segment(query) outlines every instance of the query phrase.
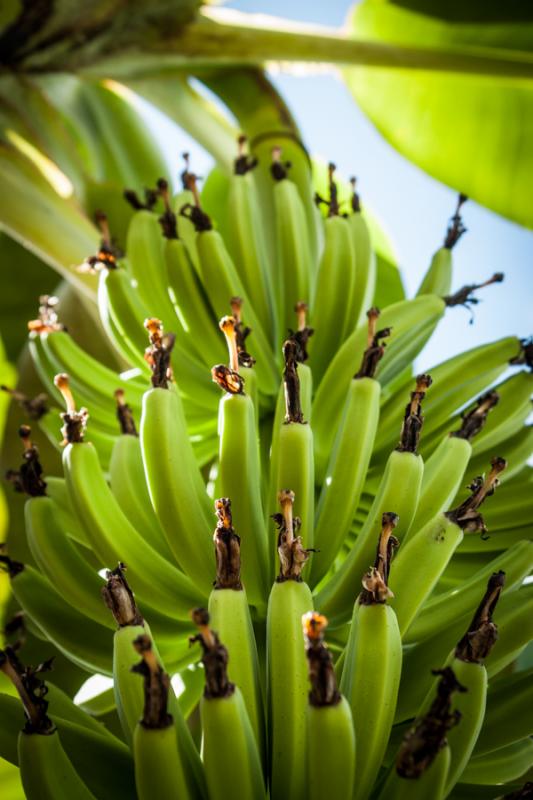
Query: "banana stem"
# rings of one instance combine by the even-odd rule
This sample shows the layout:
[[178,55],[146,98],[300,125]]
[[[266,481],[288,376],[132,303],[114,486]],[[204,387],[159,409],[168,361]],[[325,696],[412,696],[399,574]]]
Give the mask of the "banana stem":
[[487,589],[473,618],[468,629],[463,637],[459,642],[455,650],[455,658],[463,661],[480,664],[487,658],[498,637],[498,629],[496,624],[491,620],[505,582],[505,572],[500,570],[492,575],[488,582]]

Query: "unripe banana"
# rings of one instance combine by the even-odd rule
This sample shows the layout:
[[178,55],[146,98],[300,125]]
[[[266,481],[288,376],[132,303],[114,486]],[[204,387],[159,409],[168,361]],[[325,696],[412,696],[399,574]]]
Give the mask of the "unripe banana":
[[273,191],[275,220],[277,237],[277,249],[276,260],[278,267],[274,285],[277,290],[277,306],[284,311],[280,321],[282,333],[291,328],[294,305],[302,298],[309,298],[311,273],[310,266],[312,262],[306,216],[303,204],[296,185],[288,178],[289,164],[281,162],[281,148],[275,147],[272,152],[272,160],[271,173],[275,183]]
[[465,688],[458,680],[450,667],[434,672],[441,677],[437,687],[437,695],[424,715],[418,718],[405,735],[389,775],[379,796],[379,800],[406,800],[411,797],[421,800],[443,800],[446,794],[446,784],[450,763],[450,750],[447,744],[447,733],[461,722],[461,714],[458,710],[451,711],[451,697],[454,692],[466,692]]
[[445,437],[424,466],[424,473],[417,511],[410,530],[411,534],[417,531],[434,516],[448,507],[455,497],[462,483],[465,472],[472,453],[471,441],[482,429],[490,411],[498,402],[499,397],[496,391],[492,390],[478,400],[475,408],[468,413],[464,413],[461,428]]
[[48,671],[52,665],[48,661],[35,668],[24,668],[13,648],[9,647],[0,651],[0,669],[13,684],[19,694],[23,704],[26,723],[18,738],[18,759],[25,796],[30,800],[69,800],[74,797],[83,800],[96,800],[76,771],[63,748],[56,727],[47,715],[48,705],[46,698],[46,687],[38,674]]
[[272,800],[281,800],[287,797],[303,800],[306,793],[306,762],[302,756],[306,751],[307,699],[307,668],[301,624],[302,616],[312,609],[313,603],[311,593],[306,583],[302,581],[300,574],[308,555],[302,545],[301,538],[294,536],[297,520],[293,518],[294,494],[290,491],[279,492],[283,513],[274,516],[279,527],[278,548],[281,570],[270,594],[267,617],[267,679],[271,773],[270,782]]
[[467,199],[465,195],[459,194],[456,209],[451,219],[443,245],[434,254],[430,265],[420,285],[416,295],[431,294],[442,296],[448,295],[451,289],[453,272],[452,248],[466,231],[460,213],[462,206]]
[[390,455],[372,505],[365,522],[348,556],[337,571],[335,579],[324,585],[316,594],[316,603],[334,620],[347,621],[355,598],[360,579],[372,562],[375,551],[375,544],[382,526],[382,516],[384,508],[394,508],[399,518],[398,538],[402,541],[409,529],[416,511],[423,473],[423,460],[416,452],[422,424],[421,403],[431,382],[430,376],[421,375],[416,378],[415,391],[411,393],[411,401],[407,406],[399,446]]
[[257,744],[240,690],[229,680],[227,672],[228,652],[216,633],[209,626],[209,615],[205,609],[198,608],[193,611],[192,615],[200,633],[193,639],[200,642],[205,673],[206,684],[200,710],[203,734],[202,750],[209,800],[223,800],[223,798],[261,800],[265,797],[265,787]]
[[320,554],[313,559],[310,582],[314,587],[328,571],[348,533],[364,484],[371,456],[379,415],[380,386],[373,376],[378,363],[384,352],[385,344],[380,340],[388,331],[376,331],[376,322],[380,312],[376,309],[369,309],[368,314],[368,345],[358,372],[351,381],[340,425],[335,440],[317,509],[315,544]]
[[424,602],[430,594],[463,538],[464,532],[483,532],[485,528],[483,519],[477,510],[487,495],[491,494],[498,481],[498,476],[506,466],[504,459],[496,458],[492,462],[492,468],[485,480],[478,479],[471,484],[472,494],[457,508],[444,514],[439,514],[410,539],[396,560],[391,582],[391,588],[395,596],[393,602],[402,636],[409,628]]
[[352,304],[352,311],[348,314],[352,320],[351,331],[364,321],[364,313],[372,304],[375,291],[377,274],[376,257],[373,248],[369,228],[361,209],[359,197],[355,191],[356,179],[351,177],[352,192],[351,205],[353,213],[348,216],[348,221],[355,253],[356,273],[356,281]]
[[214,536],[217,571],[215,584],[209,599],[209,613],[212,623],[230,651],[239,656],[229,661],[228,678],[240,688],[261,757],[264,762],[265,750],[265,724],[262,695],[259,677],[259,667],[257,649],[246,593],[240,581],[240,538],[233,529],[230,498],[222,498],[214,502],[218,520]]
[[169,677],[159,663],[149,636],[145,633],[137,636],[131,643],[143,660],[132,667],[133,671],[141,675],[144,680],[143,703],[144,707],[141,719],[136,722],[133,738],[133,750],[135,765],[135,781],[139,800],[167,800],[192,797],[191,788],[187,782],[186,768],[179,747],[173,718],[168,709],[169,694],[172,690]]
[[220,365],[213,368],[213,378],[226,391],[219,405],[219,451],[218,488],[223,495],[232,499],[233,513],[236,526],[243,538],[243,576],[246,590],[252,604],[264,609],[266,605],[268,573],[268,554],[266,526],[263,512],[260,485],[261,477],[259,452],[253,403],[250,397],[243,392],[235,317],[223,317],[219,325],[226,336],[230,357],[230,370]]
[[391,558],[398,541],[391,533],[398,524],[398,517],[392,513],[383,513],[382,527],[374,566],[364,576],[362,582],[364,587],[355,604],[349,638],[346,646],[340,688],[351,707],[357,745],[355,775],[354,800],[364,800],[370,793],[384,756],[393,723],[402,665],[402,644],[396,616],[392,608],[386,604],[390,593],[387,584]]
[[332,658],[323,641],[323,635],[327,622],[326,618],[316,612],[308,612],[302,619],[303,624],[311,687],[309,698],[307,721],[307,771],[310,800],[326,800],[331,797],[351,796],[351,789],[354,783],[356,745],[351,709],[345,697],[340,694],[337,687]]

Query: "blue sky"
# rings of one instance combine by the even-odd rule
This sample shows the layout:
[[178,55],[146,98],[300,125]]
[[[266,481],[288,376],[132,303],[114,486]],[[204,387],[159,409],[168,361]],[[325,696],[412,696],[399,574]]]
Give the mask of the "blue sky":
[[[271,78],[286,100],[299,125],[311,154],[334,161],[345,175],[356,174],[362,199],[380,219],[392,240],[408,292],[415,291],[434,251],[441,243],[447,224],[455,205],[456,193],[428,176],[393,150],[359,110],[343,83],[332,75],[315,75],[304,77],[280,74]],[[497,271],[505,272],[505,283],[483,290],[473,326],[468,312],[460,308],[450,310],[420,360],[419,367],[427,367],[469,347],[510,334],[528,336],[533,328],[531,311],[532,295],[533,233],[500,217],[471,201],[465,206],[463,216],[468,232],[454,249],[455,271],[454,286],[481,281]],[[328,0],[324,2],[306,2],[302,0],[235,0],[225,5],[242,11],[263,13],[333,26],[342,25],[350,5],[349,0]],[[183,137],[183,143],[177,142],[175,130],[158,125],[157,132],[175,153],[192,144]],[[199,171],[208,168],[208,159],[197,148],[191,147]]]

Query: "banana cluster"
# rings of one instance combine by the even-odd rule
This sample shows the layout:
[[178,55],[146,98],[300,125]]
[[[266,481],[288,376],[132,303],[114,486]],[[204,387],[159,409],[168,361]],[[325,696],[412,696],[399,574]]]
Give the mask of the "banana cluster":
[[[532,366],[531,344],[511,336],[464,352],[416,376],[411,366],[449,308],[477,302],[473,292],[503,276],[452,292],[452,249],[464,230],[459,206],[416,296],[378,308],[372,305],[380,277],[371,236],[354,187],[343,201],[333,165],[328,168],[327,192],[312,197],[304,149],[291,143],[291,163],[276,145],[269,161],[250,155],[242,136],[231,177],[217,176],[217,191],[200,191],[187,159],[177,196],[161,178],[143,201],[128,191],[134,210],[122,253],[102,212],[98,214],[102,245],[83,267],[99,274],[98,303],[103,326],[126,367],[120,376],[85,353],[61,325],[54,298],[42,298],[39,318],[30,324],[30,352],[46,390],[65,406],[40,414],[39,427],[62,449],[63,475],[48,476],[28,427],[22,426],[23,466],[10,477],[28,496],[25,521],[32,565],[1,557],[28,623],[84,671],[113,676],[113,696],[82,709],[40,675],[50,666],[25,667],[15,646],[0,651],[0,665],[23,699],[26,724],[16,698],[0,694],[0,755],[19,765],[27,798],[93,798],[283,800],[500,797],[519,790],[533,764],[532,670],[515,671],[518,658],[533,638],[533,592],[523,581],[533,570],[531,429],[526,427],[533,377],[526,368],[508,374],[509,364]],[[97,720],[103,709],[116,712],[122,734],[115,735]],[[485,519],[478,509],[488,497]]]

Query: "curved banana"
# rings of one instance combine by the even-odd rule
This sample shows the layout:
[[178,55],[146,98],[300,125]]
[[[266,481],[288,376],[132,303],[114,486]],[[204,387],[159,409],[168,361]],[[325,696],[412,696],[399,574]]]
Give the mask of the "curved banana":
[[393,513],[383,513],[382,527],[374,566],[362,577],[363,589],[354,606],[351,628],[345,652],[340,688],[352,711],[357,746],[355,771],[356,779],[353,796],[355,800],[363,800],[368,797],[377,775],[385,753],[393,722],[402,666],[402,644],[395,612],[386,602],[390,594],[387,584],[391,558],[398,541],[392,534],[398,523],[398,516]]
[[282,800],[287,797],[302,800],[306,794],[306,763],[302,755],[306,752],[307,708],[307,667],[301,623],[302,616],[313,608],[312,596],[307,584],[302,581],[300,574],[308,555],[302,545],[301,538],[294,536],[297,520],[293,518],[294,493],[290,491],[280,492],[281,513],[274,518],[279,526],[278,549],[280,560],[280,573],[270,593],[267,617],[267,678],[270,757],[271,765],[270,788],[272,800]]
[[338,690],[331,656],[323,640],[327,619],[316,612],[308,612],[302,619],[311,686],[307,717],[307,771],[310,800],[326,800],[331,797],[351,796],[354,783],[356,744],[351,710],[346,698],[342,696]]
[[209,615],[205,609],[198,608],[193,611],[193,619],[200,632],[194,639],[200,642],[205,673],[206,684],[200,707],[203,734],[202,751],[209,800],[250,798],[250,800],[264,800],[266,793],[258,748],[241,692],[228,678],[227,666],[230,656],[218,636],[209,626]]
[[477,400],[476,405],[471,411],[463,413],[463,420],[460,429],[447,435],[425,463],[424,472],[417,511],[410,530],[411,535],[417,531],[434,516],[449,506],[455,497],[462,483],[465,472],[472,453],[472,439],[482,430],[490,411],[499,401],[499,394],[494,389]]
[[400,542],[408,531],[416,511],[423,473],[423,460],[416,452],[423,422],[421,403],[431,382],[430,375],[419,375],[416,380],[415,391],[411,393],[411,400],[406,409],[399,445],[390,455],[370,510],[353,546],[348,556],[335,574],[335,580],[326,583],[316,594],[315,601],[334,620],[347,621],[356,596],[361,577],[372,563],[375,551],[375,544],[382,527],[383,508],[394,508],[400,520],[398,531]]
[[134,527],[141,532],[150,545],[169,560],[173,560],[166,538],[152,507],[145,476],[141,445],[139,440],[131,410],[125,402],[123,392],[119,389],[115,394],[117,405],[117,414],[121,428],[121,434],[115,441],[109,465],[109,474],[111,489],[122,510]]
[[447,739],[450,750],[450,762],[446,784],[446,796],[450,793],[457,782],[461,778],[473,752],[483,724],[485,713],[488,679],[484,663],[498,636],[497,626],[492,622],[492,616],[505,580],[505,573],[501,571],[492,575],[488,583],[486,592],[467,631],[458,644],[450,665],[458,681],[467,691],[457,696],[456,707],[461,716],[460,724],[448,732]]
[[393,606],[396,612],[402,637],[409,628],[424,602],[430,594],[464,536],[464,532],[483,532],[485,528],[483,519],[477,510],[487,495],[491,494],[498,481],[498,475],[505,469],[506,463],[504,459],[494,458],[490,472],[484,480],[479,479],[473,482],[471,495],[455,509],[444,514],[438,514],[408,541],[396,560],[391,581],[391,588],[394,593]]
[[368,320],[368,344],[359,370],[351,381],[340,425],[335,440],[317,508],[315,528],[315,544],[319,553],[313,560],[310,581],[311,586],[315,586],[328,571],[348,533],[363,487],[371,457],[374,439],[378,425],[381,387],[374,377],[375,370],[384,353],[385,343],[379,340],[385,337],[388,331],[376,331],[376,322],[380,313],[378,309],[371,309],[367,312]]
[[[321,481],[324,475],[348,389],[353,377],[354,364],[360,363],[367,345],[368,328],[366,323],[360,325],[344,342],[332,359],[317,389],[314,400],[313,426],[315,437],[315,451],[317,475]],[[383,309],[379,322],[383,327],[392,329],[391,341],[387,348],[387,356],[377,370],[377,378],[384,386],[383,371],[387,365],[388,381],[400,374],[420,348],[420,336],[428,338],[427,332],[431,326],[435,327],[442,316],[446,307],[443,300],[433,295],[427,295],[412,300],[399,302]]]
[[379,800],[406,800],[411,797],[421,800],[442,800],[446,795],[446,785],[450,764],[450,749],[447,744],[447,735],[456,725],[461,724],[461,713],[455,709],[452,713],[452,693],[466,691],[449,666],[434,673],[441,676],[437,686],[437,695],[427,710],[406,733],[384,786],[379,796]]

